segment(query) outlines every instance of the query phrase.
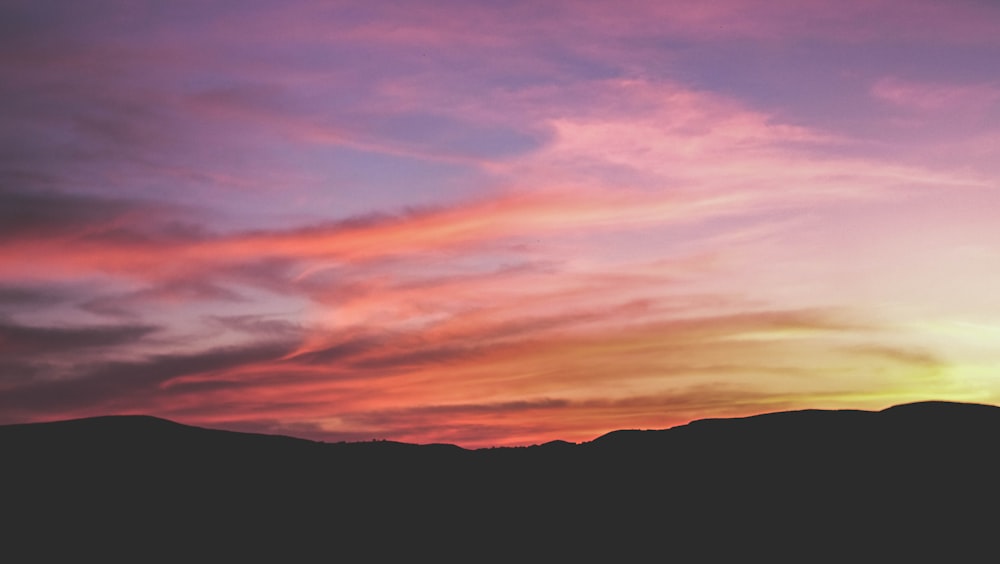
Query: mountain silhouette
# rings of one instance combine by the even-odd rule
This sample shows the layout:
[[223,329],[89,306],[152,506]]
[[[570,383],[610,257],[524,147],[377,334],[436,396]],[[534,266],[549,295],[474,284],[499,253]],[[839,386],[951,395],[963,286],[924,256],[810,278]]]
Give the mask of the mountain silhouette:
[[577,561],[713,561],[754,558],[811,560],[818,556],[866,561],[928,555],[945,548],[950,560],[996,536],[1000,471],[1000,407],[972,403],[920,402],[880,410],[800,410],[724,419],[705,419],[664,430],[618,430],[579,444],[558,441],[527,447],[468,449],[446,444],[420,445],[388,441],[325,443],[283,436],[234,432],[189,426],[149,416],[110,416],[52,422],[0,426],[6,552],[19,557],[10,561],[52,561],[66,548],[78,559],[180,559],[202,561]]

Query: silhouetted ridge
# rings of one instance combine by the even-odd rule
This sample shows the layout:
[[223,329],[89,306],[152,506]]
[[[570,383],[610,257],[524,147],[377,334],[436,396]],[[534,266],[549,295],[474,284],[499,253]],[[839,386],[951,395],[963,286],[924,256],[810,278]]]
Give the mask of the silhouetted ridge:
[[110,415],[44,423],[0,426],[0,439],[7,448],[16,443],[28,448],[46,447],[52,456],[58,455],[50,449],[62,449],[63,453],[89,457],[98,453],[106,457],[127,456],[134,461],[139,455],[158,459],[186,454],[207,457],[231,455],[238,451],[250,455],[270,449],[286,449],[294,445],[300,448],[309,448],[320,443],[286,436],[237,432],[191,426],[156,417],[143,415]]
[[771,433],[787,438],[799,437],[804,438],[813,433],[837,433],[868,432],[897,419],[924,426],[942,426],[949,427],[957,424],[1000,423],[1000,407],[985,404],[939,401],[926,401],[897,405],[878,411],[848,409],[832,410],[810,409],[775,412],[740,417],[699,419],[673,428],[657,430],[621,430],[610,432],[593,440],[590,444],[605,444],[617,443],[637,446],[644,441],[657,441],[667,436],[671,437],[692,434],[706,435],[729,432],[742,434]]
[[707,559],[839,551],[845,559],[861,553],[899,559],[901,546],[943,539],[957,545],[994,532],[999,470],[1000,407],[949,402],[915,402],[878,411],[808,409],[725,419],[705,419],[663,430],[619,430],[578,445],[559,440],[529,447],[468,450],[449,444],[417,445],[391,441],[324,443],[288,437],[206,429],[146,416],[110,416],[58,422],[0,426],[5,511],[18,517],[8,539],[39,531],[83,546],[97,538],[104,552],[114,543],[133,542],[142,550],[179,548],[176,558],[206,546],[217,559],[257,559],[270,550],[270,559],[286,561],[293,552],[310,561],[318,555],[379,560],[449,555],[463,562],[485,553],[523,560],[526,553],[547,561],[633,561],[694,550]]
[[993,405],[974,403],[939,401],[922,401],[891,406],[881,411],[881,413],[915,415],[922,417],[944,418],[993,417],[1000,417],[1000,407]]

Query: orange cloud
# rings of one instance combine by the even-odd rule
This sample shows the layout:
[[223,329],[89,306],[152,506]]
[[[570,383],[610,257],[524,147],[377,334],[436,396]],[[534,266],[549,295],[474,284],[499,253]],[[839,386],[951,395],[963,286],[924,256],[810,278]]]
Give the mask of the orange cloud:
[[[462,443],[484,445],[495,438],[497,426],[537,425],[534,441],[550,439],[586,440],[608,430],[624,427],[661,428],[693,418],[724,414],[747,414],[790,405],[833,406],[854,402],[866,392],[878,393],[910,386],[915,373],[926,374],[930,381],[924,381],[914,395],[930,393],[940,364],[925,354],[860,349],[836,344],[845,332],[858,330],[855,325],[842,326],[807,315],[770,314],[699,320],[620,330],[612,334],[599,330],[589,335],[534,338],[465,355],[443,356],[435,363],[401,365],[401,369],[379,381],[379,393],[356,409],[367,429],[379,428],[372,421],[380,413],[396,433],[418,441],[420,436],[392,423],[395,413],[410,423],[421,406],[433,405],[468,414],[455,418],[460,422],[474,419],[491,435],[487,438],[462,437]],[[338,412],[340,421],[351,420],[350,409]],[[675,403],[682,397],[689,401],[682,408]],[[518,413],[505,416],[503,405]],[[520,435],[514,428],[507,437]],[[551,428],[547,436],[538,431]]]
[[385,438],[415,442],[450,442],[469,447],[529,444],[555,439],[583,441],[617,428],[663,428],[701,417],[745,415],[779,408],[857,406],[879,407],[897,398],[915,397],[947,389],[940,361],[923,350],[863,344],[879,336],[880,327],[833,312],[795,311],[751,313],[628,326],[611,331],[599,327],[577,332],[540,325],[498,342],[487,329],[464,338],[422,331],[361,334],[323,350],[262,359],[247,352],[215,353],[185,362],[204,368],[197,373],[150,367],[147,372],[167,377],[137,388],[127,402],[132,409],[163,414],[195,423],[233,426],[266,419],[277,425],[291,419],[311,427],[310,436],[330,440]]
[[[831,135],[778,101],[764,111],[760,92],[713,93],[684,83],[681,43],[711,59],[747,45],[755,56],[807,37],[847,49],[900,42],[995,43],[1000,31],[986,4],[821,2],[566,2],[435,6],[281,4],[251,12],[210,11],[197,28],[164,25],[133,50],[134,36],[85,37],[102,26],[51,26],[59,42],[32,30],[13,37],[13,86],[0,93],[7,106],[24,110],[9,119],[11,164],[0,199],[0,372],[17,375],[0,385],[1,416],[28,419],[123,410],[173,416],[187,422],[280,432],[293,429],[324,440],[385,438],[482,446],[558,439],[585,440],[618,427],[662,427],[699,417],[795,407],[876,406],[929,393],[958,394],[952,367],[971,362],[978,378],[994,356],[963,350],[959,337],[938,347],[897,329],[936,310],[990,315],[995,231],[988,215],[995,179],[984,176],[996,135],[971,138],[960,123],[950,157],[924,143],[922,153],[886,148],[848,126]],[[996,106],[997,88],[885,78],[870,93],[895,107],[929,115],[955,105],[980,114]],[[141,193],[225,207],[238,200],[227,216],[144,200]],[[891,320],[885,327],[828,312],[844,303]],[[413,164],[447,171],[447,181],[408,177]],[[358,156],[357,181],[329,161]],[[380,208],[390,199],[401,204],[378,215],[353,214]],[[870,78],[843,74],[849,83],[869,86]],[[136,194],[133,200],[73,193]],[[698,75],[709,86],[724,68]],[[966,166],[972,153],[986,166]]]

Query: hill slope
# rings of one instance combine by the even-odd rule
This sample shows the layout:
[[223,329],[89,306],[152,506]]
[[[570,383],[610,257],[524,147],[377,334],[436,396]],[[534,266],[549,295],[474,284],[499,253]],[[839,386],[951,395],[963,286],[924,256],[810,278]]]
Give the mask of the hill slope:
[[1000,475],[1000,407],[927,401],[874,412],[807,410],[729,419],[708,419],[660,431],[617,431],[579,445],[556,441],[535,447],[468,450],[450,445],[414,445],[390,442],[324,444],[294,438],[203,429],[145,416],[116,416],[37,424],[0,426],[8,536],[42,554],[68,541],[79,551],[97,554],[198,554],[230,560],[271,556],[282,561],[334,557],[383,561],[408,556],[475,560],[486,555],[546,560],[627,561],[657,555],[793,555],[801,551],[893,553],[933,541],[965,547],[995,531],[997,486]]

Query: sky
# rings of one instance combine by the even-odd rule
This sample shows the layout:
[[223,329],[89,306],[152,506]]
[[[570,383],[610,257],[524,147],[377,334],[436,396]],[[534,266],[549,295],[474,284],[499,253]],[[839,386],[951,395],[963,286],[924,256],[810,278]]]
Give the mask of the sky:
[[336,441],[391,440],[478,448],[589,440],[616,429],[664,429],[698,419],[798,409],[877,409],[917,400],[1000,403],[1000,4],[990,0],[618,1],[288,1],[4,0],[0,13],[0,423],[22,423],[111,414],[150,414],[190,425]]

